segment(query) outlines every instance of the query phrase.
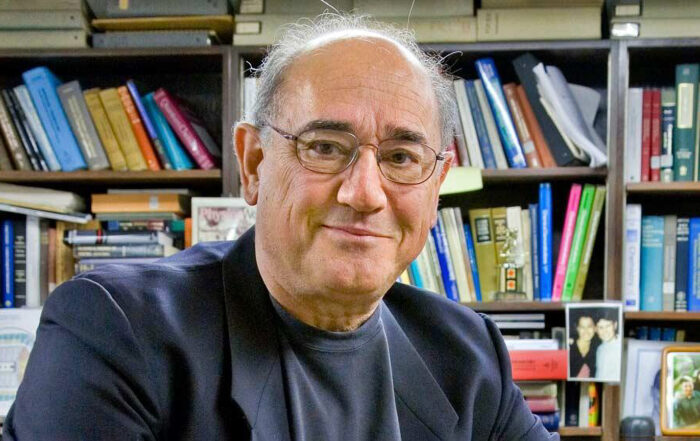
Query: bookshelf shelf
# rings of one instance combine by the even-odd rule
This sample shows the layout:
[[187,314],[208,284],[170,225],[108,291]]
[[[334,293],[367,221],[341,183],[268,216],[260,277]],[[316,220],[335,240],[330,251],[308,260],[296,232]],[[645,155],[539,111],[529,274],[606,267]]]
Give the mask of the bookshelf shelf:
[[682,194],[700,194],[700,182],[643,182],[639,183],[630,183],[626,185],[627,192],[630,194],[671,194],[675,195]]
[[502,301],[500,302],[466,302],[461,304],[469,307],[478,312],[511,312],[534,311],[562,311],[565,304],[560,302],[512,301]]
[[624,313],[625,320],[630,321],[700,321],[700,312],[674,312],[668,311],[664,312],[646,311],[630,311]]
[[585,179],[604,180],[607,175],[607,168],[592,169],[588,167],[556,167],[554,168],[532,168],[497,170],[490,169],[482,170],[482,179],[485,184],[490,184],[528,182],[535,182],[557,180],[565,181]]
[[597,437],[602,435],[602,427],[598,426],[594,427],[559,427],[559,434],[562,436],[575,436],[579,437],[582,436],[586,436]]
[[92,171],[58,172],[18,171],[0,171],[0,182],[23,184],[69,184],[75,186],[134,184],[145,184],[214,185],[220,183],[222,174],[220,169],[213,170],[189,170],[175,171],[171,170],[155,171]]

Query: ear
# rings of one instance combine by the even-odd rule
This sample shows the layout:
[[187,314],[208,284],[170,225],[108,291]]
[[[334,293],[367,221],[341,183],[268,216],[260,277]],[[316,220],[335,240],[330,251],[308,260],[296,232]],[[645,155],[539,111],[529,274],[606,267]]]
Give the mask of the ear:
[[258,128],[248,123],[241,122],[236,125],[233,132],[234,142],[234,147],[239,166],[241,185],[241,192],[247,203],[251,205],[256,205],[258,200],[259,180],[259,167],[262,162],[264,156],[260,140]]
[[445,151],[443,154],[445,158],[442,165],[438,171],[439,173],[436,184],[437,186],[435,198],[433,214],[433,218],[431,222],[431,227],[435,226],[437,222],[437,217],[438,215],[437,210],[439,203],[439,190],[446,177],[448,172],[451,167],[454,157],[453,153],[449,151]]

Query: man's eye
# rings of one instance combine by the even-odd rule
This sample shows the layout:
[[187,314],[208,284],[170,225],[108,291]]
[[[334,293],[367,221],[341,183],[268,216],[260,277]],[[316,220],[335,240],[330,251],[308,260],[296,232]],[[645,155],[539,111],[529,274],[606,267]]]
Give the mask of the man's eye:
[[311,150],[315,153],[321,155],[332,155],[341,154],[345,151],[342,147],[335,143],[326,141],[320,141],[309,144],[309,150]]
[[396,150],[391,152],[384,156],[383,160],[387,161],[393,165],[407,165],[413,163],[417,161],[417,156],[406,150]]

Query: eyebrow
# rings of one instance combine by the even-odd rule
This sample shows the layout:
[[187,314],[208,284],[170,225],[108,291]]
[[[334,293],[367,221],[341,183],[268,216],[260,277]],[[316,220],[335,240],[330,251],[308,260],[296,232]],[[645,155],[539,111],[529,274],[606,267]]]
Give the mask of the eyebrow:
[[[311,130],[323,129],[344,131],[355,134],[354,126],[349,122],[345,121],[320,119],[311,121],[302,127],[301,132]],[[403,127],[389,125],[386,129],[388,136],[383,139],[391,139],[409,141],[423,144],[427,144],[427,139],[422,133]]]

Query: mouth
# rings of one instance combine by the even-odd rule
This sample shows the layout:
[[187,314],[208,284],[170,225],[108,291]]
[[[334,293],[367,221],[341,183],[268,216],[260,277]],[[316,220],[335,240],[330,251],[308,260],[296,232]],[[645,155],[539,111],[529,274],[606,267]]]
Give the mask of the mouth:
[[324,225],[324,227],[332,232],[340,234],[358,238],[388,238],[389,236],[373,230],[359,227],[349,226],[340,226]]

